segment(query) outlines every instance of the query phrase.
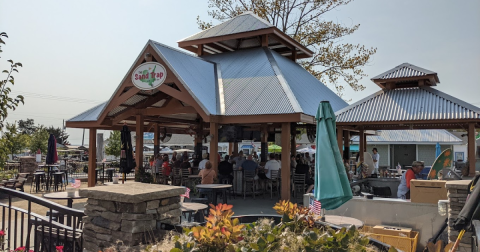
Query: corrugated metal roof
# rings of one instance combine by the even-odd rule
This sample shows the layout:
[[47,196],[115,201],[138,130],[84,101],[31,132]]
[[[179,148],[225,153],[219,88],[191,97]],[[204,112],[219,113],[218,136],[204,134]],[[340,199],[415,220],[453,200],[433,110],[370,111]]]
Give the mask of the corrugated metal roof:
[[[367,135],[367,143],[380,143],[378,142],[387,143],[426,143],[437,143],[462,144],[462,140],[457,137],[446,130],[384,130],[378,131],[378,135]],[[358,142],[360,137],[354,136],[350,139],[354,142]]]
[[190,94],[205,111],[206,113],[216,115],[217,114],[217,102],[218,90],[215,75],[215,65],[200,58],[167,46],[156,42],[152,42],[161,57],[163,56],[166,63],[171,70],[176,73],[178,78],[182,81],[186,89],[189,89]]
[[104,102],[72,118],[66,121],[96,121],[103,110],[107,103],[108,102]]
[[273,27],[273,25],[262,19],[256,15],[252,12],[246,12],[233,18],[218,25],[212,27],[208,29],[186,38],[180,41],[187,41],[220,36],[252,31]]
[[203,58],[217,63],[221,71],[224,90],[225,110],[225,115],[249,115],[270,114],[295,113],[286,93],[273,69],[267,56],[262,48],[255,48],[244,50],[207,56]]
[[377,122],[400,121],[429,120],[480,119],[480,108],[477,107],[430,87],[425,87],[406,88],[380,91],[341,110],[336,112],[337,122]]
[[374,77],[371,79],[391,79],[400,78],[413,77],[424,76],[430,74],[436,74],[435,72],[425,69],[416,66],[409,63],[404,63],[394,68]]
[[305,114],[315,116],[320,102],[325,100],[330,102],[333,110],[337,111],[349,105],[341,98],[307,71],[301,66],[286,57],[282,56],[276,52],[271,50],[273,56],[289,86]]

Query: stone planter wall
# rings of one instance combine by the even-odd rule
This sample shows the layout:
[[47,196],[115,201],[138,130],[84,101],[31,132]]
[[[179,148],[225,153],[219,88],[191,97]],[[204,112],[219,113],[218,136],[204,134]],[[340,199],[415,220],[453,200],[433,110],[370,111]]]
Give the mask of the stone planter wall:
[[84,197],[88,198],[85,211],[83,235],[84,239],[84,248],[88,251],[98,251],[113,245],[117,245],[119,240],[123,245],[131,247],[132,251],[136,250],[140,244],[147,244],[156,240],[161,240],[166,231],[162,230],[162,224],[168,224],[173,225],[179,223],[181,214],[180,205],[180,199],[179,195],[186,191],[183,187],[128,182],[124,184],[104,186],[84,189],[80,190],[79,194]]
[[19,171],[21,173],[29,173],[30,175],[27,181],[27,183],[30,183],[33,178],[32,174],[36,171],[38,167],[35,157],[25,156],[27,157],[21,157],[19,158],[20,162],[20,166]]
[[[468,180],[458,180],[454,181],[447,181],[446,186],[448,193],[449,206],[448,211],[448,230],[449,242],[455,242],[460,232],[453,229],[453,225],[455,221],[466,202],[466,199],[469,191],[468,184],[472,181]],[[459,247],[457,251],[461,252],[466,251],[464,252],[471,251],[471,242],[472,232],[465,232],[464,236],[460,242]]]

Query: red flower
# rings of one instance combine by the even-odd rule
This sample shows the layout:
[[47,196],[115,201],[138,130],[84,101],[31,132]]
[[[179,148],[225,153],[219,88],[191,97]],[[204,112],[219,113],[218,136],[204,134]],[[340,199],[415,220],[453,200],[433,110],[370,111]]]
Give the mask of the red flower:
[[63,250],[64,246],[56,246],[56,252],[63,252]]
[[23,252],[26,250],[25,246],[21,247],[19,247],[14,250],[14,251]]
[[222,227],[221,230],[222,233],[225,233],[226,229],[225,227]]
[[4,230],[0,230],[0,236],[5,236],[5,231]]

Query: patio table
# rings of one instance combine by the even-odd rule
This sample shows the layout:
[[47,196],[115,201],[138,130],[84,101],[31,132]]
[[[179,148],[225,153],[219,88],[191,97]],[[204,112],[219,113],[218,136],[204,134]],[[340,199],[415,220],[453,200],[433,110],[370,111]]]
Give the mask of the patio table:
[[232,185],[228,184],[199,184],[201,185],[196,185],[196,188],[199,189],[207,189],[211,191],[212,197],[212,201],[213,205],[217,205],[217,192],[220,191],[222,192],[223,199],[223,203],[226,204],[227,202],[226,191],[227,189],[232,187]]
[[182,212],[183,215],[188,214],[188,222],[192,222],[192,216],[195,215],[193,219],[194,219],[195,222],[204,222],[204,210],[208,208],[208,205],[199,203],[184,202],[180,208]]
[[[86,198],[80,196],[78,191],[75,191],[75,192],[74,196],[70,197],[67,192],[59,192],[44,194],[43,197],[48,199],[63,200],[67,199],[67,206],[70,208],[74,207],[73,206],[73,200],[76,199],[81,199]],[[71,224],[71,220],[69,217],[67,220],[67,225],[70,226]]]

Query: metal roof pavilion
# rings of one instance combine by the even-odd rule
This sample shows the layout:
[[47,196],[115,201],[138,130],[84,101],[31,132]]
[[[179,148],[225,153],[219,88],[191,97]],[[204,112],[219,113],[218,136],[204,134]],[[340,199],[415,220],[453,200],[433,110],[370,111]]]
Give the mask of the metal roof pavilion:
[[[329,101],[336,112],[349,105],[308,72],[295,61],[299,58],[311,57],[312,52],[267,22],[252,13],[245,13],[234,18],[179,42],[179,47],[187,50],[177,49],[149,40],[108,101],[84,112],[66,122],[67,127],[90,129],[90,156],[94,167],[96,129],[119,130],[125,125],[136,131],[136,136],[141,136],[145,132],[154,132],[154,145],[158,151],[159,142],[169,134],[184,134],[195,135],[195,150],[197,155],[201,154],[203,141],[209,135],[211,153],[218,152],[218,141],[219,127],[234,125],[241,126],[244,131],[261,132],[262,152],[262,160],[266,160],[268,133],[282,132],[282,163],[290,163],[290,146],[295,146],[295,138],[297,123],[314,125],[316,111],[320,101]],[[132,77],[143,73],[149,76],[149,70],[136,71],[144,65],[158,66],[165,72],[163,81],[158,86],[141,89]],[[285,182],[282,189],[282,198],[290,199],[290,184]],[[142,167],[143,153],[136,152],[137,169]],[[209,157],[215,170],[218,162],[215,154]],[[290,169],[282,169],[282,177],[290,177]],[[136,137],[136,146],[143,146],[143,137]],[[95,181],[89,181],[89,185],[93,186]]]
[[[468,131],[469,138],[468,151],[468,157],[475,157],[475,129],[480,127],[480,108],[442,92],[432,87],[439,83],[437,73],[413,65],[405,63],[377,76],[371,79],[383,89],[371,95],[336,112],[337,131],[359,132],[361,149],[365,150],[366,145],[365,130],[396,130],[429,129],[462,129]],[[470,175],[475,174],[475,162],[470,162]]]

